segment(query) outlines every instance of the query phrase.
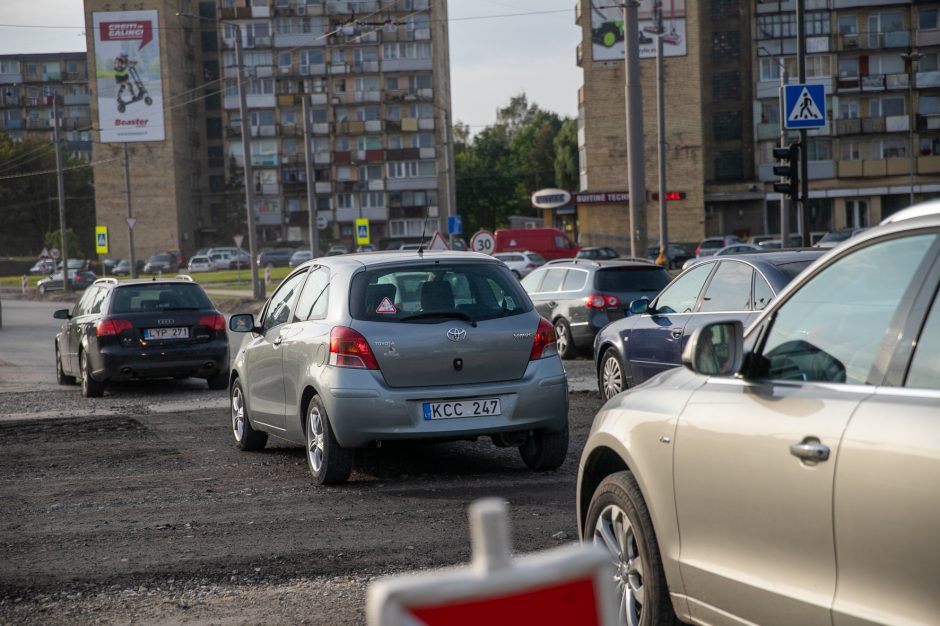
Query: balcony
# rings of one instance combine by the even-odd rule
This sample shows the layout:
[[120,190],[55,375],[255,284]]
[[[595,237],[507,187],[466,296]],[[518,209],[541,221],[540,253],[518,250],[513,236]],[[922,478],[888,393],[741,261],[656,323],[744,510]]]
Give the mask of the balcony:
[[[810,160],[808,167],[809,180],[821,180],[834,178],[836,171],[836,162],[831,160],[811,161]],[[760,163],[758,166],[758,179],[763,182],[775,182],[781,178],[773,173],[774,163]]]
[[923,47],[940,45],[940,30],[933,29],[935,30],[918,30],[916,37],[916,47]]
[[63,99],[65,106],[80,105],[89,105],[91,98],[90,94],[66,94]]
[[365,132],[381,132],[383,129],[383,120],[366,120],[365,123]]
[[756,140],[763,140],[778,139],[780,135],[781,130],[779,122],[775,122],[771,123],[758,123],[756,129]]
[[862,92],[885,91],[885,76],[881,74],[876,75],[862,76],[860,82]]
[[364,208],[340,208],[336,209],[336,222],[352,222],[356,219],[361,218],[366,218],[372,221],[384,222],[388,220],[388,207],[368,207]]
[[220,17],[223,19],[250,19],[252,16],[250,7],[242,7],[226,7],[220,8]]
[[886,132],[906,132],[910,130],[910,115],[899,115],[897,116],[891,116],[885,117],[885,128]]
[[330,164],[332,161],[332,156],[330,152],[326,151],[322,152],[318,152],[314,153],[314,163],[319,165],[326,164]]
[[18,84],[23,82],[23,73],[4,73],[0,75],[0,84]]
[[918,88],[923,88],[936,87],[940,86],[940,71],[931,71],[929,72],[919,72],[916,74],[915,85]]
[[883,117],[870,117],[866,118],[861,118],[862,124],[862,131],[864,134],[879,133],[884,133],[886,129],[885,118]]
[[920,132],[930,130],[940,130],[940,114],[932,114],[928,115],[917,115],[917,130]]
[[862,122],[860,118],[847,118],[843,119],[835,119],[835,134],[839,136],[854,135],[862,134]]
[[922,174],[935,174],[940,173],[940,156],[931,155],[929,156],[921,156],[917,158],[917,173]]
[[413,178],[392,178],[387,180],[387,188],[389,191],[412,190],[416,190],[437,189],[437,177],[415,177]]
[[315,184],[315,193],[328,194],[332,192],[332,183],[329,181],[317,181]]
[[839,51],[865,50],[895,49],[900,48],[905,49],[910,47],[910,31],[879,32],[866,32],[836,35],[837,41],[837,47]]

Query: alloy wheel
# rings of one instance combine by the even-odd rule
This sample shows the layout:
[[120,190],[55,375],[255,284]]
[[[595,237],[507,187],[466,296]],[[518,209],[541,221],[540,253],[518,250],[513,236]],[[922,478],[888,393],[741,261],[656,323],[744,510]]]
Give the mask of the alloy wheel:
[[310,465],[314,472],[319,473],[323,467],[324,451],[325,444],[324,439],[324,423],[320,409],[312,403],[308,418],[308,456]]
[[609,554],[616,570],[614,578],[617,588],[620,623],[635,626],[639,625],[645,600],[643,563],[639,551],[636,530],[623,509],[613,504],[605,507],[598,518],[593,532],[593,543],[604,548]]
[[566,354],[568,349],[568,334],[566,326],[563,322],[560,321],[556,323],[555,328],[557,347],[558,354]]
[[240,385],[235,385],[232,390],[231,403],[231,414],[233,433],[236,441],[241,442],[245,432],[245,405],[241,387]]
[[602,382],[605,399],[609,399],[623,390],[623,372],[618,358],[614,355],[608,355],[603,364],[602,375]]

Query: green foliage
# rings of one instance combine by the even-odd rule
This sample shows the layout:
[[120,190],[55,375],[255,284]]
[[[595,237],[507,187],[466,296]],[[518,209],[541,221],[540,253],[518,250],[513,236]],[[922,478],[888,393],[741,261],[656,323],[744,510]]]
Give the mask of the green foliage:
[[[29,137],[22,141],[13,141],[8,135],[0,135],[0,250],[5,255],[36,255],[43,247],[47,234],[60,228],[59,217],[55,154],[52,143],[42,139]],[[67,229],[75,233],[78,247],[74,256],[91,256],[94,251],[94,196],[91,167],[79,167],[65,172],[65,196]],[[80,161],[66,157],[64,167],[69,168],[81,165]]]
[[[78,236],[72,228],[66,228],[66,240],[68,247],[68,258],[87,258],[83,251]],[[44,247],[50,250],[54,248],[61,249],[61,229],[56,230],[45,234],[43,243]]]
[[497,111],[497,122],[471,137],[468,126],[457,124],[454,129],[457,208],[464,219],[464,232],[471,233],[481,228],[493,229],[508,226],[509,215],[539,215],[531,205],[531,193],[540,188],[557,186],[574,190],[577,182],[577,149],[576,124],[574,120],[566,120],[575,125],[574,148],[574,185],[562,181],[556,175],[556,138],[567,122],[554,113],[541,110],[537,105],[528,103],[524,93],[510,99],[507,106]]
[[554,139],[555,156],[554,165],[555,180],[558,187],[573,191],[579,189],[580,179],[579,156],[577,134],[577,119],[566,119]]

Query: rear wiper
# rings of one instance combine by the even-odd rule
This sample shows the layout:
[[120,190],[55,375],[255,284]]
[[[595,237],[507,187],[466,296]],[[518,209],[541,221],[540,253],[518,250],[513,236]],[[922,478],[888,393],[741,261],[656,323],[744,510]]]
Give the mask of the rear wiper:
[[398,321],[404,322],[422,319],[432,319],[436,318],[445,319],[460,319],[469,322],[471,326],[476,327],[477,323],[475,319],[466,313],[458,311],[447,312],[441,311],[429,311],[410,315],[402,318]]

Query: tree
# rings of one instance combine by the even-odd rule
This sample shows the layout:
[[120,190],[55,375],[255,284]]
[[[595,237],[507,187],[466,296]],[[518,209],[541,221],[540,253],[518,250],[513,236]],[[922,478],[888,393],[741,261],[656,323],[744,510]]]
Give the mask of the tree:
[[574,191],[579,189],[580,181],[579,152],[577,134],[577,119],[566,119],[562,125],[554,140],[555,157],[554,162],[555,181],[558,188]]
[[[54,149],[51,143],[39,138],[28,137],[22,141],[15,141],[6,135],[0,135],[0,250],[11,256],[34,256],[44,247],[47,234],[60,229]],[[75,254],[83,257],[94,252],[94,197],[91,167],[82,167],[83,161],[65,157],[65,194],[67,227],[76,235],[79,247]]]

